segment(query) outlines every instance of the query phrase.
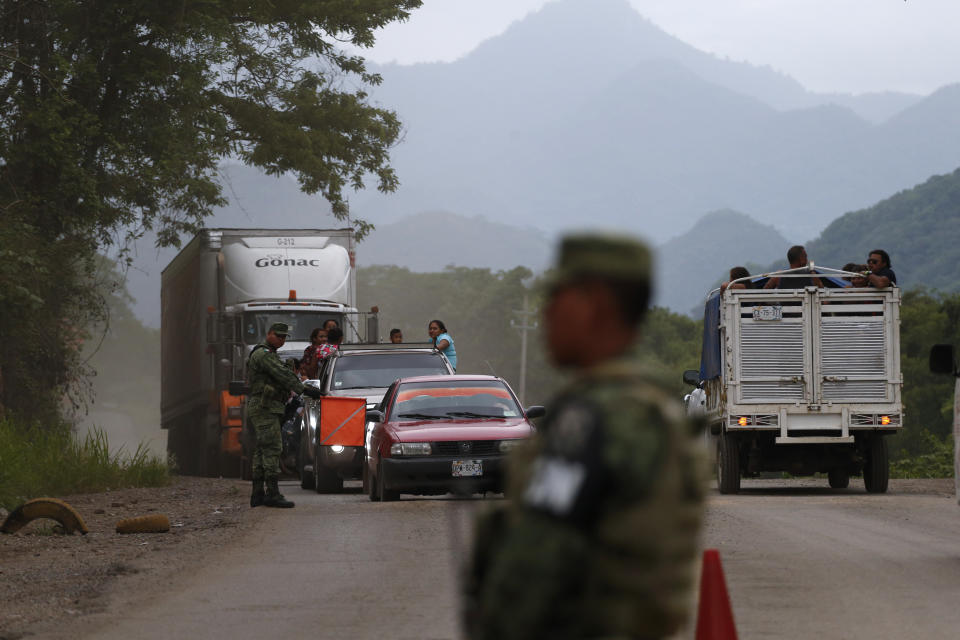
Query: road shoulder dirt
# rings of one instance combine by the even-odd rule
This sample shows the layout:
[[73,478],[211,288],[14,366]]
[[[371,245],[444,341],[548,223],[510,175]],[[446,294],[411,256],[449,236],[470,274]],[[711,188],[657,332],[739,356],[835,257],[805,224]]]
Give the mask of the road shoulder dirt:
[[[91,531],[86,535],[57,535],[51,520],[36,520],[14,535],[0,535],[0,640],[11,640],[29,637],[75,637],[79,629],[97,623],[103,614],[176,587],[180,578],[215,560],[220,553],[243,540],[245,534],[265,517],[266,508],[249,509],[249,483],[228,479],[177,477],[169,487],[128,489],[60,497],[77,509]],[[149,514],[167,514],[171,524],[169,533],[119,534],[114,531],[120,519]]]

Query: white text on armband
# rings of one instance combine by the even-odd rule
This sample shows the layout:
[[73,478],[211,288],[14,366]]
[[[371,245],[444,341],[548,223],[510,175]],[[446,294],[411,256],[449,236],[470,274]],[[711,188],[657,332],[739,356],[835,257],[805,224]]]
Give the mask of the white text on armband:
[[532,476],[524,494],[524,502],[532,507],[542,509],[560,516],[568,515],[571,511],[585,478],[586,472],[584,465],[578,462],[572,462],[551,456],[542,456],[535,461]]

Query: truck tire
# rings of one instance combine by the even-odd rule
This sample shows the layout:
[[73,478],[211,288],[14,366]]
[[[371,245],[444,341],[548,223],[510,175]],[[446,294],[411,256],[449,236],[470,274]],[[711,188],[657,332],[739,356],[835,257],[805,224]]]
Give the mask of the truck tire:
[[725,432],[720,434],[717,445],[717,459],[716,463],[718,488],[721,494],[737,494],[740,489],[739,443],[733,435]]
[[0,533],[11,534],[16,532],[33,520],[45,518],[55,520],[62,526],[64,533],[71,534],[78,531],[85,536],[89,531],[80,514],[68,504],[58,499],[52,498],[35,498],[24,503],[15,508],[6,518],[0,527]]
[[888,490],[889,472],[889,465],[888,450],[886,440],[883,436],[877,434],[872,436],[868,444],[866,460],[863,471],[864,485],[868,493],[884,493]]
[[843,489],[849,486],[850,475],[845,469],[833,469],[828,472],[829,487],[836,489]]
[[343,479],[339,477],[335,471],[326,467],[320,460],[319,450],[314,461],[314,488],[317,493],[338,493],[343,491]]
[[398,501],[400,498],[400,491],[389,490],[384,487],[382,472],[382,466],[378,465],[378,471],[376,485],[378,501],[383,502]]

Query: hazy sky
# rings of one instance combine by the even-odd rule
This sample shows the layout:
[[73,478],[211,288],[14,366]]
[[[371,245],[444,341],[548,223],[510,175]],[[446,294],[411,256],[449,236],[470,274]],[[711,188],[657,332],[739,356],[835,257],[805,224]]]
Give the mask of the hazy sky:
[[[960,37],[956,36],[960,19],[960,0],[629,0],[638,11],[667,32],[700,49],[725,57],[769,66],[791,75],[810,90],[853,92],[896,90],[927,94],[941,86],[960,81]],[[481,41],[502,32],[511,23],[553,0],[427,0],[407,23],[391,25],[381,33],[377,46],[365,54],[373,61],[409,63],[420,61],[452,60],[468,52]],[[592,0],[578,0],[587,6]]]

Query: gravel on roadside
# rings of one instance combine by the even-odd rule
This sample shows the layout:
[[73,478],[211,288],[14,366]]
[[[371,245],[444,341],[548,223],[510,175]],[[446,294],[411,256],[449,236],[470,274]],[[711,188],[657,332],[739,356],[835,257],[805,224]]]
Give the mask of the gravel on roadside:
[[[176,477],[168,487],[112,490],[100,493],[59,496],[81,514],[90,533],[69,536],[55,533],[54,520],[35,520],[14,535],[0,535],[0,640],[11,640],[29,637],[53,637],[89,615],[104,611],[114,596],[131,589],[149,589],[150,584],[170,586],[184,570],[192,572],[224,546],[235,541],[264,517],[265,509],[249,509],[249,483],[233,479]],[[167,514],[172,527],[168,533],[140,534],[116,534],[116,523],[121,519],[150,514]]]

